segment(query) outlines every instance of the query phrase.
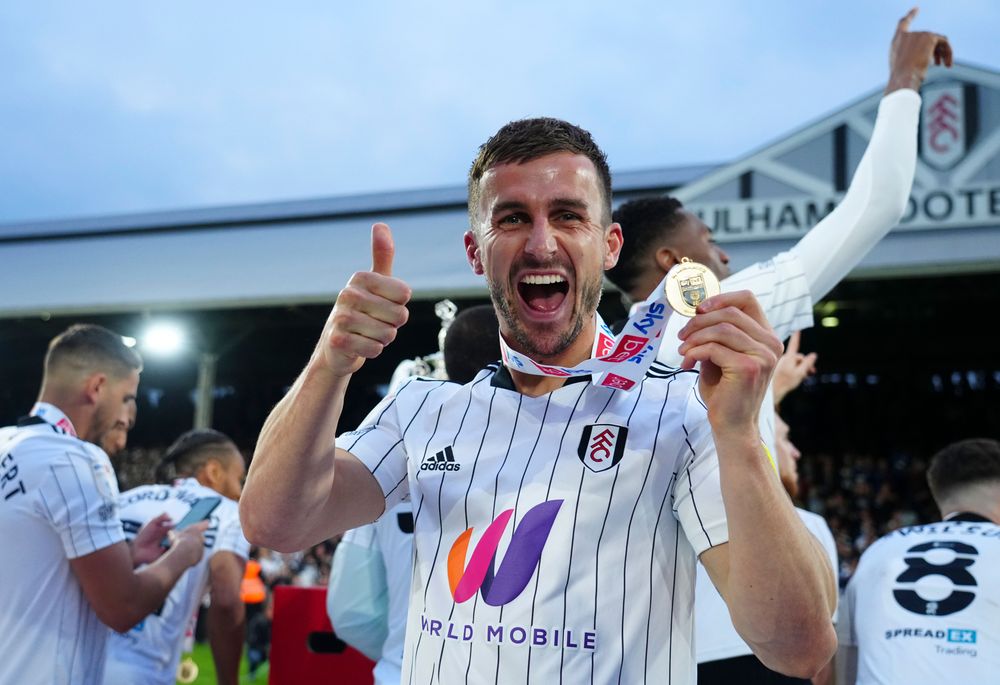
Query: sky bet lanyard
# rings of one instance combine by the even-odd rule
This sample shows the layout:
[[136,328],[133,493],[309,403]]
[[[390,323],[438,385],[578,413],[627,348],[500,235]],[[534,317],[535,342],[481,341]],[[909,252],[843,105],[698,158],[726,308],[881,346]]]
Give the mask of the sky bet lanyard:
[[595,312],[596,334],[590,359],[571,367],[543,365],[510,348],[501,334],[500,343],[503,360],[508,368],[529,374],[557,377],[568,377],[590,375],[593,384],[624,390],[631,390],[645,374],[650,365],[655,359],[662,340],[662,334],[669,311],[665,290],[669,274],[653,291],[647,299],[634,309],[621,332],[616,337],[599,314]]

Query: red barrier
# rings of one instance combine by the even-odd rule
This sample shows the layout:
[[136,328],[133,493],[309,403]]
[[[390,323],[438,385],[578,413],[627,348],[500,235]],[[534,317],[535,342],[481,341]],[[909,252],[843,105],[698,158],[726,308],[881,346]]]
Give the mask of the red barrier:
[[373,683],[372,671],[374,663],[358,651],[336,638],[326,611],[326,589],[277,586],[274,590],[273,618],[271,636],[269,685],[339,684],[354,685],[369,685]]

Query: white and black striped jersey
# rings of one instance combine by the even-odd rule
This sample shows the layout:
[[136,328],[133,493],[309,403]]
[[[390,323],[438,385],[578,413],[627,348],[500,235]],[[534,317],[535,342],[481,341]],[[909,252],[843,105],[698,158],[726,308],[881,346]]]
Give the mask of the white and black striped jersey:
[[217,553],[230,552],[245,560],[249,557],[249,544],[243,534],[239,519],[237,503],[202,485],[195,478],[178,479],[173,485],[162,484],[144,485],[121,493],[118,499],[122,524],[129,539],[133,538],[144,524],[163,513],[168,513],[174,522],[178,522],[198,499],[206,497],[221,497],[221,501],[211,514],[209,526],[204,535],[204,553],[201,560],[182,575],[168,595],[162,607],[124,634],[112,633],[107,646],[106,684],[135,683],[172,685],[175,681],[185,630],[207,589],[210,559]]
[[696,677],[692,619],[696,554],[728,540],[715,448],[694,372],[665,373],[659,366],[629,393],[595,386],[583,378],[534,399],[517,393],[506,368],[493,365],[466,385],[415,378],[383,401],[357,430],[339,436],[337,444],[366,463],[384,491],[388,510],[408,495],[413,505],[415,559],[402,682],[411,683],[694,683]]
[[846,631],[842,631],[841,642],[858,647],[858,685],[901,683],[912,685],[951,683],[968,684],[1000,683],[1000,526],[973,514],[960,514],[942,522],[901,528],[876,541],[864,552],[844,595]]
[[96,617],[68,561],[125,541],[116,506],[118,488],[109,458],[99,447],[75,438],[53,424],[66,416],[49,405],[49,423],[39,417],[24,418],[17,426],[0,429],[0,546],[4,556],[0,568],[0,584],[5,598],[0,603],[0,634],[4,647],[0,665],[0,683],[100,683],[104,668],[105,643],[110,630]]

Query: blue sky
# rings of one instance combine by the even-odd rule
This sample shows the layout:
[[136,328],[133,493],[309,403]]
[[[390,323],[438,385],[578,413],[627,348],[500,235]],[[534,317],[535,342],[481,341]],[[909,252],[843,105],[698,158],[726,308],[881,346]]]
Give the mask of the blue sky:
[[[617,171],[730,160],[885,84],[889,39],[907,4],[880,0],[637,2],[490,0],[482,2],[243,2],[89,3],[39,0],[0,7],[0,223],[305,198],[461,184],[476,147],[507,120],[541,114],[569,119],[592,131]],[[991,0],[925,1],[914,27],[948,34],[959,60],[1000,70],[1000,4]]]

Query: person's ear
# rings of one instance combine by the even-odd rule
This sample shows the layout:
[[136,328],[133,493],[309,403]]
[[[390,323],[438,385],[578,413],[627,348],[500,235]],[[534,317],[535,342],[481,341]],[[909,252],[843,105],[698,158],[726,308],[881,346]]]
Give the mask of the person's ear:
[[100,372],[96,372],[87,377],[84,384],[84,393],[87,399],[90,404],[96,404],[103,391],[107,388],[108,382],[108,378],[106,374]]
[[484,271],[483,264],[481,259],[480,252],[475,233],[471,229],[464,234],[464,241],[468,263],[476,275],[483,275]]
[[654,257],[658,267],[666,274],[674,265],[680,263],[681,257],[676,250],[667,246],[662,246],[656,250]]
[[609,228],[606,238],[607,244],[607,250],[604,262],[604,270],[608,270],[614,267],[618,261],[623,243],[623,236],[620,224],[616,223],[612,223]]

